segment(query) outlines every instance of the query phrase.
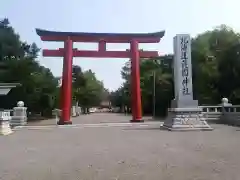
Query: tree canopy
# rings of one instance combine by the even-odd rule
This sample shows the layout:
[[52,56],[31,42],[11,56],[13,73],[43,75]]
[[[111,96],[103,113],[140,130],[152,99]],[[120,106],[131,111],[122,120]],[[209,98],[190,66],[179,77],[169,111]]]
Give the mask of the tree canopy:
[[[49,69],[40,64],[38,55],[40,50],[35,43],[29,44],[26,42],[21,41],[20,37],[14,30],[7,19],[0,20],[0,63],[1,67],[0,74],[0,82],[5,83],[19,83],[22,85],[13,89],[12,89],[7,96],[2,96],[0,103],[1,108],[6,108],[10,109],[15,106],[18,100],[24,101],[25,104],[29,111],[34,112],[40,112],[46,116],[51,114],[52,109],[59,107],[60,88],[58,83],[59,79],[53,75]],[[99,81],[91,70],[83,71],[80,66],[73,65],[73,104],[77,101],[81,106],[88,107],[100,104],[104,88],[103,83]]]
[[[199,100],[199,103],[203,105],[208,104],[219,104],[222,97],[228,97],[232,103],[236,104],[240,103],[240,36],[230,28],[224,25],[222,25],[211,31],[207,31],[198,35],[192,39],[192,52],[193,90],[195,99]],[[157,115],[165,115],[172,99],[174,98],[174,92],[173,73],[172,69],[173,55],[169,54],[153,59],[142,59],[140,65],[142,99],[143,109],[144,113],[152,113],[154,97],[154,82],[155,84],[155,93],[156,111]],[[113,105],[121,107],[125,105],[130,106],[130,96],[131,92],[129,91],[130,81],[130,62],[127,62],[122,69],[122,77],[124,81],[123,85],[116,91],[111,93],[111,99]],[[153,74],[155,74],[155,83],[154,81]]]
[[[40,112],[47,115],[55,108],[59,106],[60,88],[58,83],[59,79],[52,74],[50,70],[40,64],[38,55],[40,50],[35,43],[30,44],[22,41],[7,19],[2,19],[0,22],[0,82],[5,83],[20,83],[21,86],[12,89],[8,95],[1,97],[0,106],[3,108],[11,108],[15,106],[17,101],[21,100],[24,101],[30,112]],[[222,25],[212,30],[204,32],[192,38],[192,62],[194,98],[198,100],[200,104],[219,104],[222,97],[228,97],[233,104],[240,104],[240,38],[239,34],[229,27]],[[142,59],[140,65],[141,73],[142,107],[144,113],[152,113],[154,101],[155,101],[157,115],[165,115],[172,99],[174,98],[174,89],[172,65],[174,55],[170,54],[153,59]],[[122,69],[122,76],[124,82],[119,89],[111,93],[104,87],[103,83],[97,79],[95,73],[90,70],[83,71],[81,67],[73,65],[72,83],[73,87],[72,95],[73,103],[77,103],[86,109],[93,106],[98,106],[104,100],[110,98],[112,105],[120,107],[126,106],[131,107],[130,98],[131,94],[130,89],[130,61],[128,61]]]
[[103,83],[96,78],[95,73],[94,73],[90,70],[83,72],[79,66],[73,66],[73,96],[75,101],[78,102],[79,105],[84,108],[85,111],[88,111],[89,108],[92,107],[100,105],[101,101],[103,100],[105,89]]

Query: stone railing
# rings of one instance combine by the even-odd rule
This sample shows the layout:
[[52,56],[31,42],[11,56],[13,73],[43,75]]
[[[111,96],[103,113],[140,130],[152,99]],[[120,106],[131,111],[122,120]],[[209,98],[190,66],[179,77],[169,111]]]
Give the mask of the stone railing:
[[222,111],[223,115],[222,118],[219,120],[223,123],[226,124],[239,126],[240,124],[240,105],[235,105],[233,106],[227,107],[223,107],[223,113]]
[[217,122],[226,124],[239,126],[240,124],[240,105],[223,106],[219,105],[220,106],[201,106],[202,110],[203,108],[203,113],[207,121],[215,121]]
[[4,109],[4,111],[6,111],[10,112],[10,116],[13,116],[14,110],[12,109]]
[[17,126],[22,126],[27,124],[27,108],[25,107],[15,107],[12,109],[4,109],[4,112],[8,112],[11,118],[9,119],[9,123],[12,127]]
[[222,115],[222,106],[200,106],[203,110],[204,118],[205,116],[206,120],[210,121],[213,120],[219,120]]

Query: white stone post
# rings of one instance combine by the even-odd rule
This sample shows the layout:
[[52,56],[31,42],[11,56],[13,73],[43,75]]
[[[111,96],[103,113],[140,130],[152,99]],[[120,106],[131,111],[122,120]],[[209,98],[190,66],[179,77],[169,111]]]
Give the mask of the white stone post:
[[77,107],[76,106],[72,106],[71,112],[71,116],[74,117],[78,116],[77,115],[76,109]]
[[61,110],[59,109],[54,109],[53,112],[54,112],[55,120],[56,125],[57,125],[59,120],[61,116]]
[[198,105],[198,101],[193,99],[192,76],[191,50],[191,39],[190,35],[186,34],[175,35],[174,40],[174,63],[173,61],[174,68],[174,88],[175,98],[172,102],[171,107],[168,111],[168,116],[164,123],[163,127],[169,130],[199,130],[203,129],[210,130],[212,129],[206,122],[202,113],[202,109]]
[[231,102],[230,104],[228,98],[222,98],[221,103],[222,101],[221,105],[224,107],[227,107],[232,106]]
[[6,111],[2,110],[4,111],[0,111],[0,135],[8,135],[12,133],[13,132],[10,126],[10,123],[9,122],[11,118],[10,113],[10,111]]
[[27,107],[24,107],[24,103],[23,101],[19,101],[17,104],[17,107],[14,107],[13,110],[13,115],[11,119],[10,124],[13,126],[22,126],[26,125],[27,121]]

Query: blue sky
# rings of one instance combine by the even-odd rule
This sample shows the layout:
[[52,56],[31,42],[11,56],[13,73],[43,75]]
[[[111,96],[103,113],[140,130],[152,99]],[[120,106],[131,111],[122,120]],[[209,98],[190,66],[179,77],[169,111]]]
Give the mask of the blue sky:
[[[181,33],[188,33],[194,36],[199,33],[209,30],[221,24],[225,24],[240,32],[240,1],[236,0],[164,0],[71,0],[2,0],[0,3],[0,18],[7,17],[15,29],[20,35],[22,40],[29,42],[36,42],[40,48],[56,48],[63,47],[63,43],[41,42],[35,32],[35,28],[64,31],[99,32],[127,32],[131,33],[136,32],[152,32],[166,30],[166,35],[159,44],[147,45],[141,47],[148,50],[158,50],[160,54],[172,53],[172,40],[175,35]],[[128,59],[103,59],[97,58],[93,59],[87,58],[75,58],[73,63],[81,66],[84,70],[91,69],[95,72],[98,78],[103,81],[106,87],[112,90],[117,89],[123,81],[120,74],[121,68]],[[48,58],[40,56],[39,60],[41,64],[51,69],[54,75],[60,76],[62,71],[62,58]],[[97,49],[97,44],[76,44],[75,47],[83,49]],[[124,45],[107,46],[111,49],[116,49],[123,50],[130,46]]]

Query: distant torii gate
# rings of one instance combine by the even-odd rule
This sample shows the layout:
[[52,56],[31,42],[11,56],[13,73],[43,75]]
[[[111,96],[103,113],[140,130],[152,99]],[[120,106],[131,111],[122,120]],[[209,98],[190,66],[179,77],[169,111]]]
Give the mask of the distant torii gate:
[[[60,125],[68,124],[72,124],[71,117],[70,119],[71,113],[72,87],[72,71],[73,57],[90,57],[113,58],[131,58],[131,94],[132,114],[132,118],[131,122],[142,122],[142,107],[141,100],[140,77],[140,71],[139,62],[140,58],[158,57],[158,51],[141,51],[138,47],[139,43],[158,43],[164,35],[165,31],[158,32],[154,33],[137,34],[127,33],[122,34],[118,33],[93,33],[71,32],[63,32],[51,31],[36,29],[37,34],[40,36],[42,41],[60,41],[64,42],[64,48],[60,48],[57,50],[53,50],[43,49],[43,56],[47,57],[64,57],[63,64],[62,82],[61,97],[61,106],[62,114],[60,119],[58,123]],[[130,50],[122,51],[106,51],[106,43],[130,43]],[[73,48],[73,42],[85,42],[98,43],[98,50],[80,50]]]

